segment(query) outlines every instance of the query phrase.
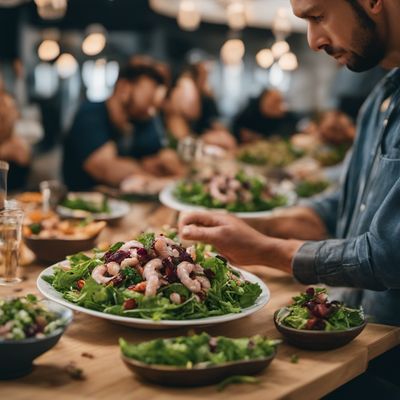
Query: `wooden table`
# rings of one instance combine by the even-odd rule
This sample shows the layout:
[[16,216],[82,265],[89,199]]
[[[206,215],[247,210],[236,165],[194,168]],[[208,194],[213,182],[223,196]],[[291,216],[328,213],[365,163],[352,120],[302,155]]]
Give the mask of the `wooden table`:
[[[400,343],[400,328],[369,324],[360,336],[347,346],[332,351],[316,352],[300,350],[283,343],[279,348],[277,357],[261,376],[261,385],[233,385],[218,393],[215,386],[190,389],[166,388],[138,380],[122,363],[117,342],[120,336],[130,341],[138,341],[185,334],[187,330],[161,331],[143,331],[117,325],[76,312],[74,321],[56,347],[36,360],[34,371],[28,376],[14,381],[0,382],[0,398],[5,400],[24,399],[56,400],[89,398],[94,399],[184,399],[197,400],[207,398],[223,399],[227,397],[234,399],[278,399],[310,400],[319,398],[364,372],[369,361]],[[263,309],[246,319],[204,329],[211,334],[236,337],[259,334],[274,338],[280,337],[273,324],[272,315],[274,310],[288,303],[291,296],[304,288],[287,275],[265,267],[251,267],[250,271],[259,275],[268,285],[271,291],[271,302]],[[131,213],[119,225],[107,229],[102,235],[101,240],[112,240],[128,239],[143,229],[175,223],[176,213],[163,207],[150,204],[133,204]],[[31,265],[23,268],[23,275],[27,278],[20,286],[22,294],[36,291],[35,280],[43,266]],[[73,381],[64,368],[71,362],[83,369],[86,379]],[[0,297],[12,293],[16,289],[0,287]],[[299,357],[298,363],[292,363],[290,357],[295,354]]]

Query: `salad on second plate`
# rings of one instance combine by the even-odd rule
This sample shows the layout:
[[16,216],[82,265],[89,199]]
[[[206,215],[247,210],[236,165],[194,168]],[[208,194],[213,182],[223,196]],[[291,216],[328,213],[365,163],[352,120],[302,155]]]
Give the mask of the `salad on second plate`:
[[61,263],[54,268],[54,274],[43,278],[55,288],[68,301],[89,309],[122,316],[158,320],[179,320],[203,318],[236,313],[255,304],[262,291],[259,284],[246,281],[237,270],[230,267],[225,259],[210,252],[207,246],[198,245],[185,248],[172,237],[150,233],[144,233],[134,240],[125,243],[119,242],[110,247],[106,253],[95,253],[94,257],[89,257],[81,253],[68,257],[68,264]]
[[218,173],[202,176],[196,176],[195,178],[182,181],[177,184],[174,193],[177,199],[185,203],[211,208],[216,208],[225,209],[232,212],[247,212],[266,211],[278,207],[284,206],[288,204],[288,197],[279,193],[274,186],[269,184],[263,177],[246,175],[242,170],[235,174]]

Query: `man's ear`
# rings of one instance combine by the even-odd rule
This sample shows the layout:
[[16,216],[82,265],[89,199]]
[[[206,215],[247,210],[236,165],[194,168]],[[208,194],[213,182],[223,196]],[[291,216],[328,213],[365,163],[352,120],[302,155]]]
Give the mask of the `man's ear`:
[[361,2],[364,7],[367,11],[368,12],[374,15],[376,15],[382,12],[383,6],[383,0],[361,0]]

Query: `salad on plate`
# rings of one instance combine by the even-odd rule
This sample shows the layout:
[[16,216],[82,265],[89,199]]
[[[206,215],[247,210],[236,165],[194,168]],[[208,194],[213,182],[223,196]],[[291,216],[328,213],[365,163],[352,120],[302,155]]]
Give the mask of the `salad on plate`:
[[255,304],[262,292],[260,284],[244,279],[239,271],[229,266],[225,259],[211,252],[209,246],[199,244],[184,248],[173,235],[157,235],[153,233],[144,233],[135,240],[115,243],[107,252],[95,252],[94,256],[90,257],[81,253],[68,257],[66,263],[60,263],[52,269],[54,273],[42,277],[69,302],[84,308],[120,316],[158,321],[163,320],[191,320],[236,313]]
[[288,197],[279,191],[278,187],[270,183],[263,177],[249,175],[242,171],[240,171],[235,174],[219,173],[203,176],[197,176],[193,178],[178,182],[174,191],[174,195],[179,201],[189,204],[208,208],[223,209],[233,212],[248,212],[267,211],[279,207],[288,205],[289,201]]

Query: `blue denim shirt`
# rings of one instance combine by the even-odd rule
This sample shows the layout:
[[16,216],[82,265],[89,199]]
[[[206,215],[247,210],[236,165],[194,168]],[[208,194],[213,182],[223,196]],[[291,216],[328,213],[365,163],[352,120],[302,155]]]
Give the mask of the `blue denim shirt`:
[[344,180],[339,191],[313,201],[308,205],[316,211],[326,224],[331,234],[335,239],[313,242],[306,242],[295,255],[292,265],[294,275],[301,283],[308,284],[322,283],[332,286],[341,286],[362,289],[356,292],[358,303],[362,305],[366,314],[370,316],[377,322],[395,325],[400,325],[400,69],[395,69],[377,86],[364,105],[359,116],[357,137]]

